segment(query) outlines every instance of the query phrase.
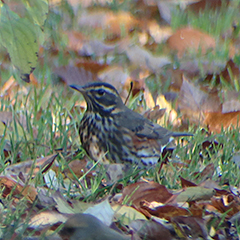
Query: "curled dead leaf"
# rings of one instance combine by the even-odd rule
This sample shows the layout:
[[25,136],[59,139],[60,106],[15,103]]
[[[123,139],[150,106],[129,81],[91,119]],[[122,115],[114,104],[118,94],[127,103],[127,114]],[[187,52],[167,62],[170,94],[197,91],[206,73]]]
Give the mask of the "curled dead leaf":
[[13,164],[6,168],[5,171],[6,174],[13,175],[17,176],[19,173],[23,173],[26,177],[27,180],[31,173],[31,177],[35,177],[37,173],[39,173],[40,170],[43,173],[47,171],[52,165],[55,159],[58,155],[59,154],[53,154],[43,158],[39,158],[35,160],[24,161],[16,164]]

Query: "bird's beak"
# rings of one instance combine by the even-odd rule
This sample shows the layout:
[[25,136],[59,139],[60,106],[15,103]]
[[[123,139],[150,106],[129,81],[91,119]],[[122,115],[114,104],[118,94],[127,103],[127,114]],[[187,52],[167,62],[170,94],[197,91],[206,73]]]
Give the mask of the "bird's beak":
[[70,87],[82,93],[85,93],[86,91],[82,86],[78,85],[70,85]]

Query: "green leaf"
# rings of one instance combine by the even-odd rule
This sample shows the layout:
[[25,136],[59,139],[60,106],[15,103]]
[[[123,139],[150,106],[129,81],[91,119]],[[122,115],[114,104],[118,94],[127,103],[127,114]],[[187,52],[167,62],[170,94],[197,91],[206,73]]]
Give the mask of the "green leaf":
[[37,41],[36,30],[37,26],[32,23],[28,20],[24,18],[20,18],[17,14],[10,10],[6,4],[1,4],[0,27],[0,42],[7,50],[10,56],[12,64],[20,71],[21,77],[24,81],[29,82],[29,76],[31,72],[35,69],[37,63],[38,57],[38,45]]
[[48,1],[46,0],[25,0],[23,1],[26,7],[27,11],[28,14],[30,18],[32,18],[34,23],[38,25],[42,28],[48,15],[49,10],[48,5]]

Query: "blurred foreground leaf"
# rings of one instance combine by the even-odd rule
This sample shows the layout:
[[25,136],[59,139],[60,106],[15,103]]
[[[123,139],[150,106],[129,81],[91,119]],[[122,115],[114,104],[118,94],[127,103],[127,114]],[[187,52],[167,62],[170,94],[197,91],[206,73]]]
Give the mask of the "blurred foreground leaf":
[[41,31],[36,24],[42,26],[46,18],[46,11],[48,6],[45,1],[38,1],[38,4],[32,4],[28,1],[26,3],[28,14],[32,15],[32,22],[25,18],[20,18],[15,12],[11,11],[7,4],[3,3],[1,5],[0,12],[1,10],[0,23],[0,42],[7,50],[10,56],[12,64],[20,71],[22,80],[29,82],[29,77],[30,73],[32,73],[36,66],[38,58],[38,51],[39,47],[38,43],[39,35],[41,35]]

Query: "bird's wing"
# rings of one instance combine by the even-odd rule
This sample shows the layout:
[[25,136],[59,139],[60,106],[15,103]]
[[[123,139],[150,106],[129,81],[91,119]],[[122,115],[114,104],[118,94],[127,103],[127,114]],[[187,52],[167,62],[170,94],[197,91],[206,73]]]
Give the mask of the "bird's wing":
[[172,136],[172,132],[158,125],[153,123],[149,120],[145,118],[141,115],[127,108],[122,111],[116,114],[115,119],[119,126],[124,127],[134,132],[138,137],[142,138],[146,137],[152,139],[161,139]]

